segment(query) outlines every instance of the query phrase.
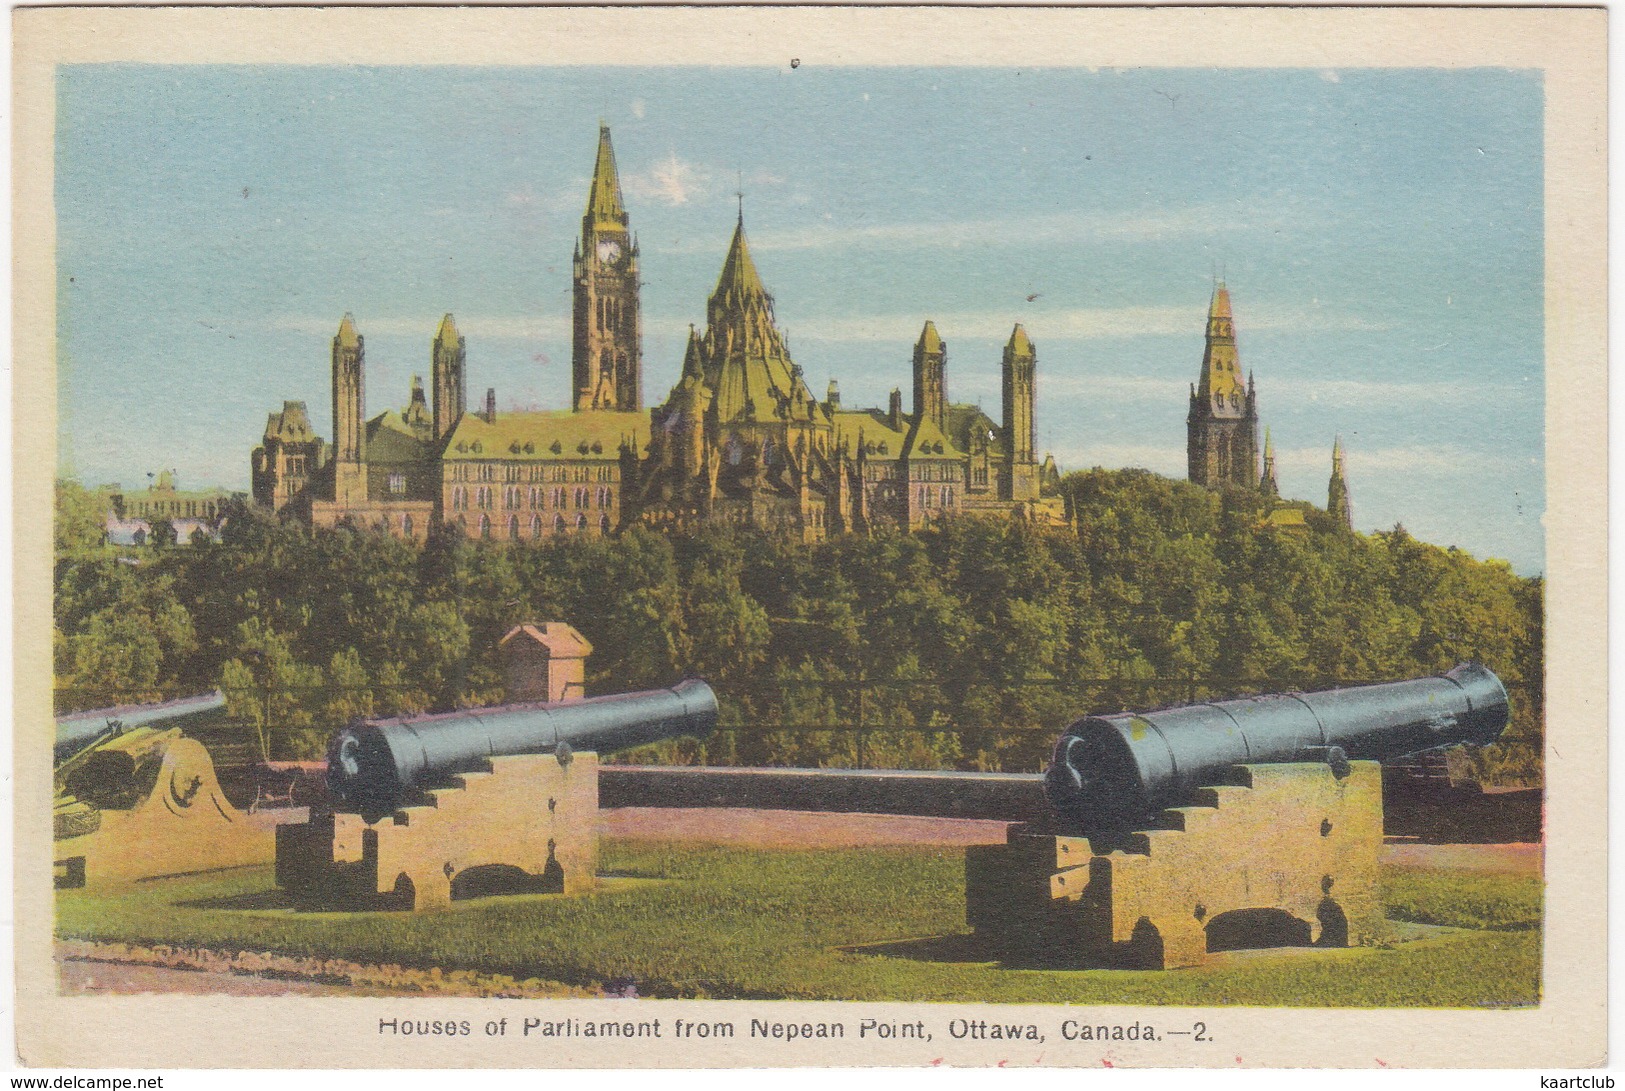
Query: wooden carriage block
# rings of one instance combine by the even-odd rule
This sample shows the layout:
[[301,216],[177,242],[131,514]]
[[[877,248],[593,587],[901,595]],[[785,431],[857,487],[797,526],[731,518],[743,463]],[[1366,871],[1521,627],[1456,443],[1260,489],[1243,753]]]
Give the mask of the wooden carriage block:
[[549,754],[489,758],[487,770],[458,775],[451,786],[426,791],[428,802],[399,809],[370,823],[358,814],[341,812],[277,831],[277,882],[301,905],[337,908],[444,909],[456,900],[503,893],[585,893],[595,888],[598,853],[598,757],[591,753],[576,753],[565,761]]
[[[1382,916],[1378,890],[1378,856],[1382,841],[1381,770],[1376,762],[1354,762],[1340,779],[1326,763],[1237,766],[1233,771],[1236,783],[1197,791],[1198,805],[1164,812],[1159,828],[1108,839],[1064,837],[1013,827],[1004,846],[977,846],[967,852],[967,919],[978,934],[1027,957],[1071,965],[1126,965],[1163,968],[1200,964],[1212,951],[1247,946],[1345,946],[1371,943],[1382,934]],[[1078,842],[1094,846],[1086,855]]]
[[149,789],[129,809],[101,809],[98,826],[90,832],[57,840],[53,846],[57,886],[99,888],[173,875],[269,863],[274,857],[274,836],[271,829],[253,822],[229,803],[220,789],[213,764],[205,747],[195,739],[178,736],[165,742],[157,774]]

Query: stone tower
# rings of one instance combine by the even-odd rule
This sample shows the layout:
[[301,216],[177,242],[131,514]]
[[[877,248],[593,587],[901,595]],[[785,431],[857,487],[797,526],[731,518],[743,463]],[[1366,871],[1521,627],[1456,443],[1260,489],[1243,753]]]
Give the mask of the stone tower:
[[1036,351],[1023,326],[1017,323],[1003,353],[1002,377],[1003,423],[1007,464],[1004,482],[1009,494],[1000,498],[1006,500],[1036,500],[1040,494],[1039,468],[1035,456],[1035,385]]
[[334,436],[334,500],[340,504],[366,501],[364,403],[364,339],[358,334],[351,314],[346,313],[332,344],[332,401]]
[[1344,452],[1339,436],[1334,441],[1332,460],[1332,472],[1329,482],[1327,512],[1345,528],[1352,529],[1352,512],[1349,489],[1345,474]]
[[433,434],[436,441],[443,439],[455,426],[466,410],[466,359],[465,340],[459,333],[452,315],[448,313],[444,317],[432,344],[433,420]]
[[1248,488],[1259,487],[1258,471],[1256,393],[1250,375],[1245,386],[1241,379],[1230,297],[1226,286],[1221,282],[1216,285],[1207,322],[1206,345],[1199,382],[1191,387],[1188,427],[1188,474],[1190,482],[1212,488],[1232,485]]
[[1266,496],[1272,499],[1278,499],[1280,495],[1276,467],[1276,462],[1269,431],[1266,427],[1263,457],[1263,471],[1260,481],[1260,491]]
[[913,365],[913,412],[916,419],[933,421],[939,429],[947,429],[947,401],[945,381],[946,348],[932,321],[927,320],[914,350]]
[[574,408],[637,411],[643,408],[641,384],[641,327],[636,239],[630,235],[608,127],[601,124],[596,162],[579,243],[574,254],[574,327],[573,358]]

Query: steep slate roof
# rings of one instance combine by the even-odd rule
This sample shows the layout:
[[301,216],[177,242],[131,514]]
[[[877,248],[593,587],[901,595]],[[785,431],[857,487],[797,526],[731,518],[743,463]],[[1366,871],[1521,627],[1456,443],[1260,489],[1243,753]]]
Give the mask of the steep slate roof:
[[963,452],[958,449],[949,436],[930,419],[923,419],[909,429],[906,445],[906,453],[913,458],[933,458],[956,459],[965,457]]
[[1235,339],[1230,297],[1226,286],[1221,282],[1215,288],[1210,307],[1206,330],[1206,345],[1197,396],[1210,401],[1214,395],[1221,395],[1228,401],[1232,395],[1240,396],[1246,393],[1239,367],[1239,356]]
[[714,393],[716,418],[725,425],[736,421],[773,422],[783,419],[778,412],[781,399],[801,397],[794,411],[796,419],[812,419],[823,411],[795,368],[774,318],[772,300],[764,287],[749,251],[741,217],[737,224],[717,287],[707,304],[708,327],[704,339],[709,358],[706,381]]
[[625,210],[608,126],[601,123],[598,150],[585,218],[589,227],[626,227],[628,216]]
[[961,450],[968,451],[971,446],[971,437],[974,432],[993,433],[988,440],[990,450],[1003,453],[1004,447],[999,424],[986,414],[980,405],[962,404],[951,404],[948,408],[948,435]]
[[317,439],[309,420],[305,401],[285,401],[281,411],[269,413],[264,436],[265,440],[277,439],[286,442],[310,442]]
[[465,414],[449,437],[442,456],[448,460],[502,460],[547,461],[618,458],[623,441],[631,440],[641,456],[649,440],[649,414],[642,412],[548,410],[499,414],[491,424],[478,414]]
[[902,430],[891,428],[889,415],[880,409],[863,409],[865,410],[838,411],[833,414],[837,449],[845,447],[853,458],[858,454],[860,438],[865,445],[875,448],[866,455],[870,459],[897,459],[902,457],[907,441],[907,423]]
[[399,410],[389,410],[369,420],[366,425],[366,461],[370,463],[391,463],[414,462],[433,457],[432,433],[409,422]]

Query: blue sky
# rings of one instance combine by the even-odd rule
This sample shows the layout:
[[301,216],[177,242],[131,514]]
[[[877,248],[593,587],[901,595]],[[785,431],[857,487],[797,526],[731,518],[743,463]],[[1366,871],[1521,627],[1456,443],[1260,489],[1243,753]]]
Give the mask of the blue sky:
[[838,377],[846,405],[882,405],[891,386],[909,389],[909,347],[929,317],[949,344],[949,398],[998,410],[999,348],[1019,320],[1039,349],[1038,443],[1066,468],[1136,465],[1183,477],[1186,395],[1201,362],[1203,319],[1216,267],[1232,289],[1242,364],[1255,372],[1286,495],[1324,503],[1333,435],[1344,436],[1358,529],[1404,525],[1421,538],[1508,560],[1524,574],[1543,570],[1542,90],[1537,73],[1496,70],[1129,70],[949,68],[417,68],[98,65],[61,69],[58,107],[59,469],[90,483],[144,484],[148,471],[175,467],[184,483],[247,488],[250,450],[283,399],[305,399],[318,430],[329,438],[328,344],[346,310],[367,340],[368,413],[403,403],[442,313],[453,311],[468,342],[471,401],[494,385],[500,407],[563,407],[569,386],[570,253],[584,204],[600,117],[611,124],[629,210],[642,247],[646,398],[659,402],[676,379],[688,323],[702,321],[744,189],[747,232],[795,356],[816,391]]

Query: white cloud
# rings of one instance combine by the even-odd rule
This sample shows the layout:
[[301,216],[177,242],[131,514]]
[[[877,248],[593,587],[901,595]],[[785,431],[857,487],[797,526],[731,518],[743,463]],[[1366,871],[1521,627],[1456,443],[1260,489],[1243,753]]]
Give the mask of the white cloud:
[[[1505,471],[1520,465],[1536,465],[1539,459],[1469,449],[1447,444],[1432,446],[1411,445],[1367,448],[1345,442],[1345,460],[1350,479],[1356,481],[1363,476],[1454,476],[1493,470]],[[1330,471],[1331,443],[1329,439],[1323,447],[1276,448],[1277,466],[1281,469]]]
[[714,172],[702,166],[680,159],[673,152],[667,159],[653,164],[647,171],[624,175],[622,181],[624,190],[634,198],[652,200],[671,206],[679,206],[704,197],[710,192]]
[[[1139,306],[1110,308],[1047,308],[1029,312],[1015,306],[1005,310],[938,314],[878,315],[799,319],[793,327],[798,338],[838,342],[915,340],[926,317],[931,317],[951,347],[954,338],[1006,339],[1016,321],[1022,322],[1043,353],[1043,342],[1124,338],[1153,335],[1199,335],[1205,320],[1205,306]],[[1326,331],[1383,328],[1359,316],[1334,312],[1321,308],[1255,308],[1247,328],[1302,331]]]
[[954,221],[871,224],[830,222],[787,231],[767,231],[752,235],[752,246],[764,251],[823,249],[853,247],[899,249],[952,247],[1004,243],[1016,235],[1043,238],[1052,242],[1081,242],[1114,238],[1153,240],[1281,228],[1286,223],[1282,217],[1263,219],[1247,215],[1229,204],[1209,204],[1171,210],[1158,210],[1118,214],[1075,212],[981,218]]
[[633,116],[639,119],[643,119],[646,114],[646,104],[644,99],[636,98],[630,103],[630,108]]
[[[1519,464],[1533,464],[1535,460],[1491,454],[1450,445],[1432,446],[1409,445],[1372,448],[1344,445],[1348,475],[1357,488],[1362,479],[1417,476],[1450,477],[1485,469],[1508,470]],[[1100,466],[1108,468],[1140,467],[1183,479],[1187,469],[1187,451],[1182,444],[1142,444],[1083,441],[1056,446],[1053,451],[1060,465],[1069,470]],[[1274,447],[1278,472],[1327,476],[1331,465],[1331,441],[1322,447]]]

